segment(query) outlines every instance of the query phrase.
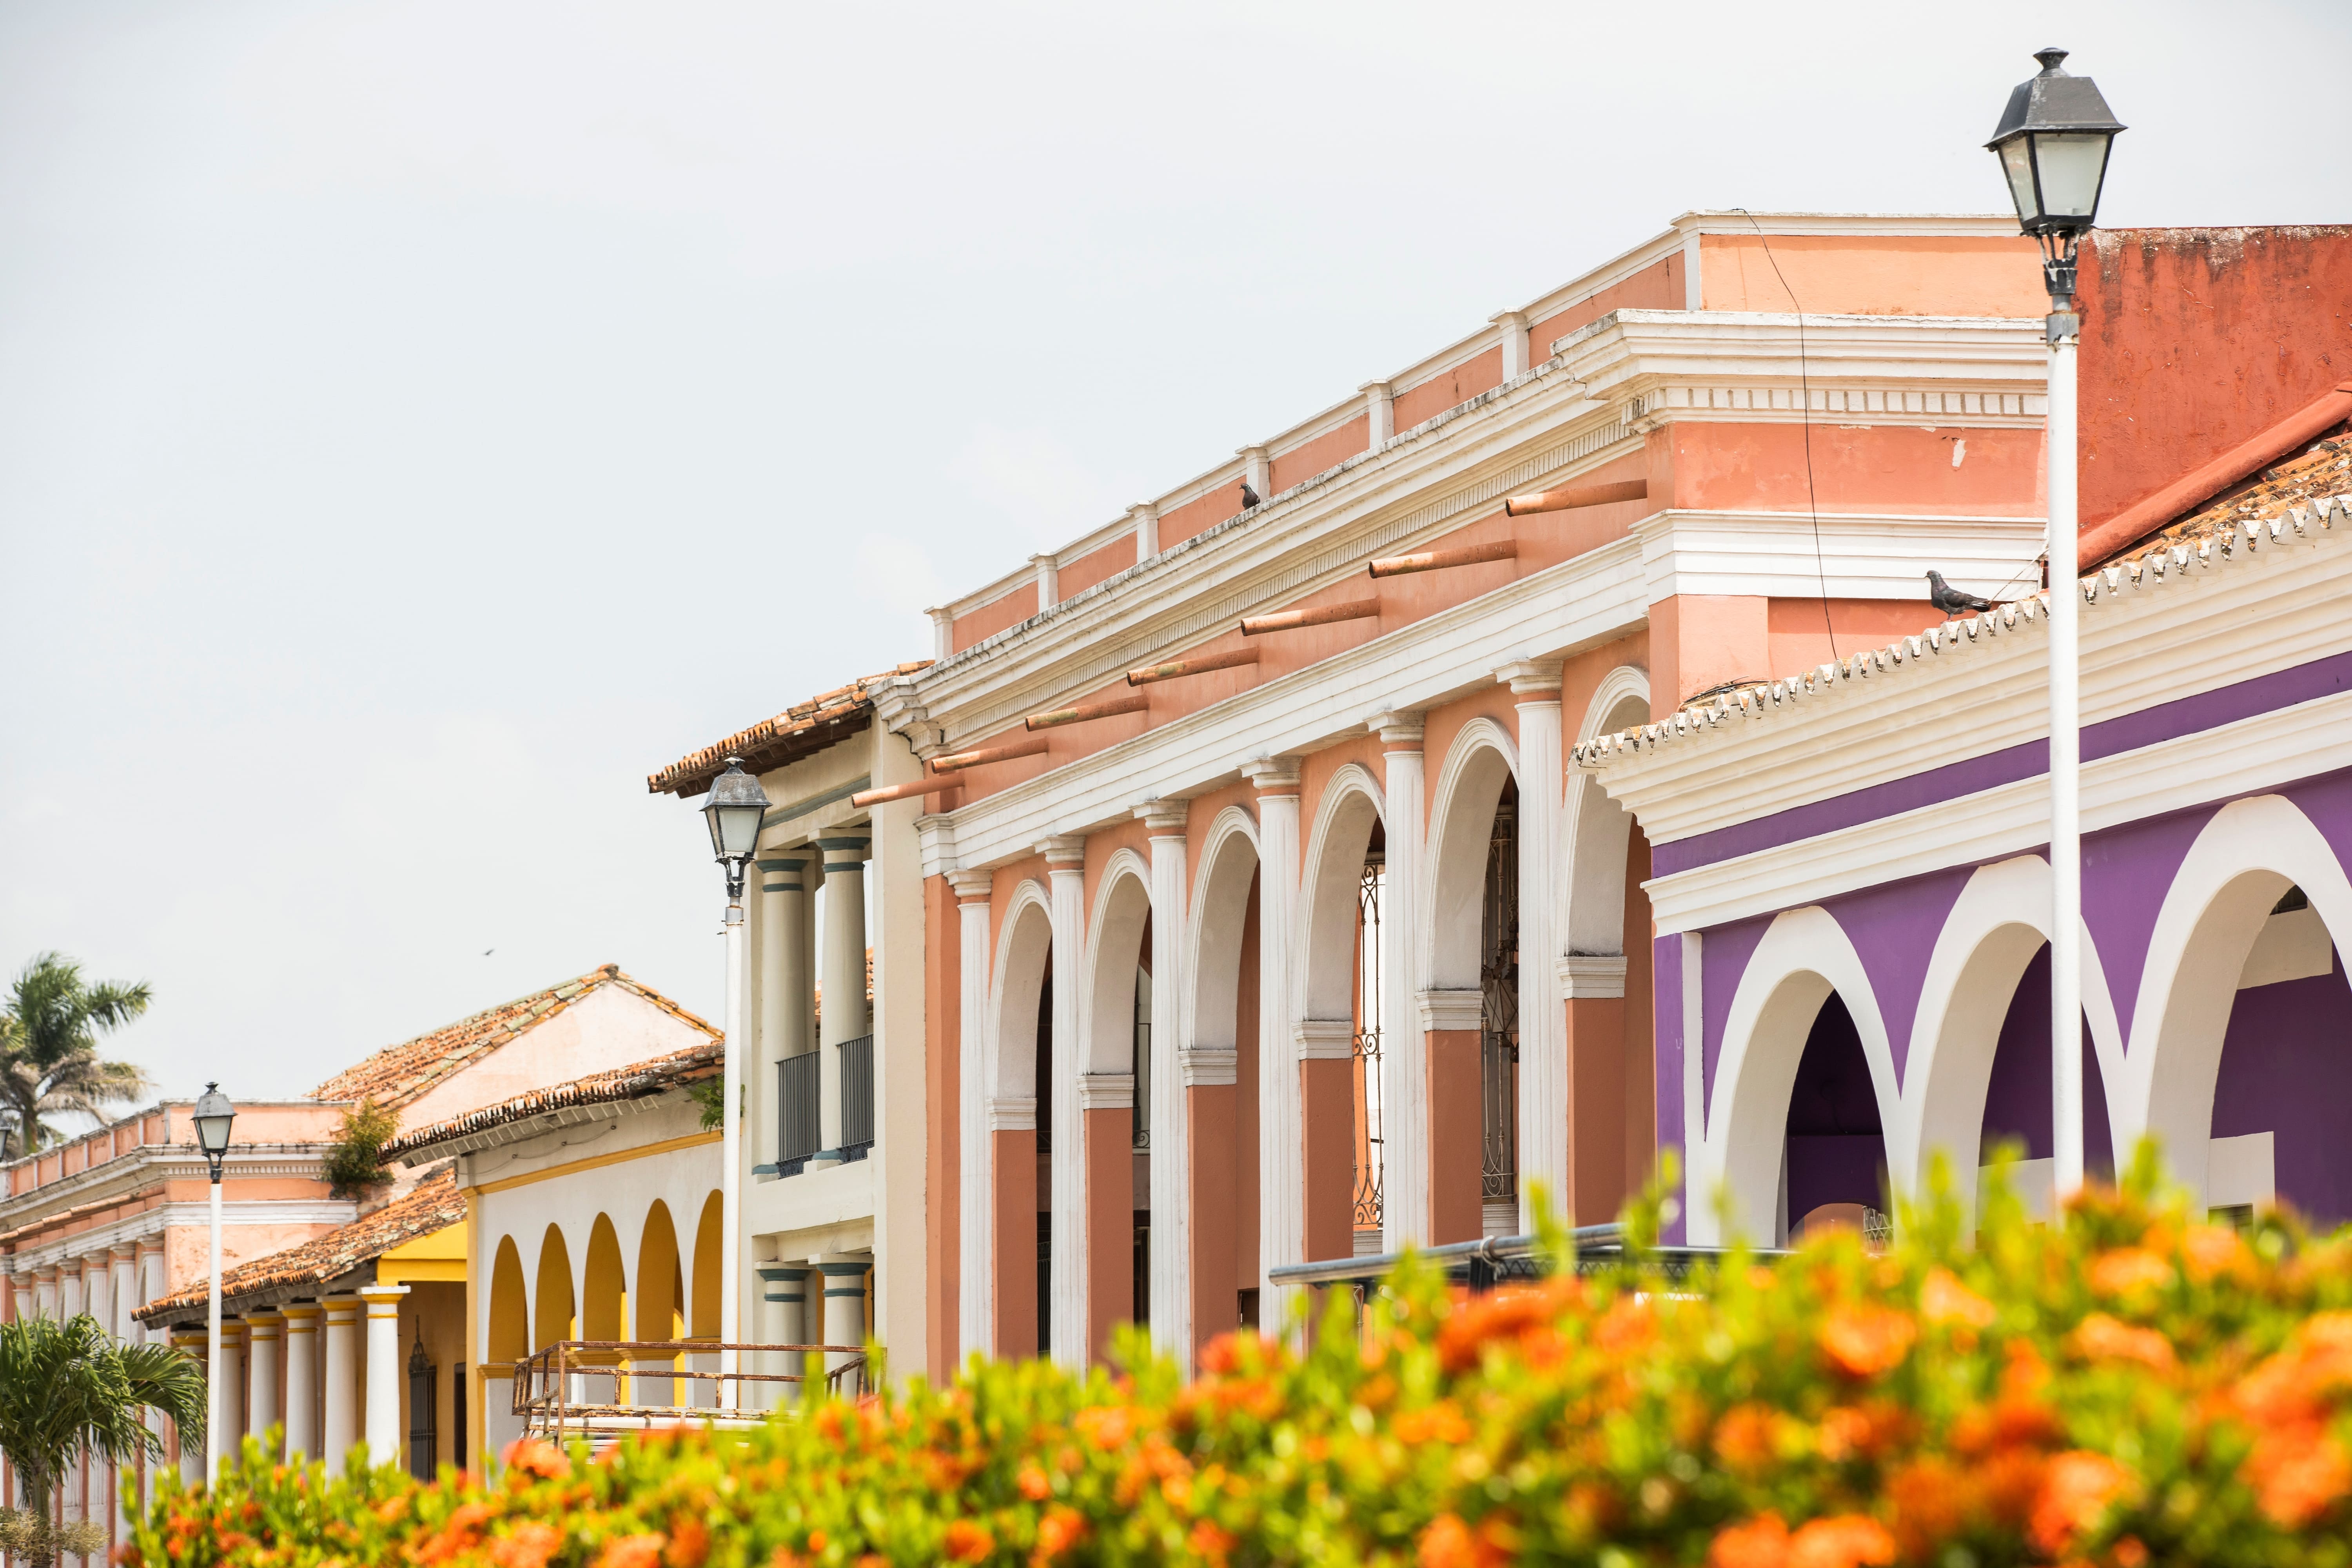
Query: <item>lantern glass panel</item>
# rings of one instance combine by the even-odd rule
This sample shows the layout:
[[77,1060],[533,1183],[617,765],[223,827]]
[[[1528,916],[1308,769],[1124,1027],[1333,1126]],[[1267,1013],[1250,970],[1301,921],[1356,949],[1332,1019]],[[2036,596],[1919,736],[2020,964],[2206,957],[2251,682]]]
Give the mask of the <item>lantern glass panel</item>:
[[2085,226],[2095,211],[2110,137],[2105,132],[2048,132],[2033,134],[2042,209],[2045,217],[2080,219]]
[[2030,229],[2041,216],[2039,197],[2035,190],[2029,137],[2017,136],[2000,145],[1999,153],[2021,223]]
[[759,804],[719,804],[709,808],[715,855],[721,858],[739,858],[750,856],[754,852],[764,811]]

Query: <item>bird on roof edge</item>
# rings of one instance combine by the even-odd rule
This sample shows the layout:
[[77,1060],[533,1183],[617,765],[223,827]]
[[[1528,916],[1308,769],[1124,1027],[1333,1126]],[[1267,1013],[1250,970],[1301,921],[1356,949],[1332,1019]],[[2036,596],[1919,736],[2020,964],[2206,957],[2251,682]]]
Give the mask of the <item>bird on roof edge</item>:
[[1261,500],[1245,478],[1240,483],[1241,499],[1244,510],[1252,509],[1261,504]]
[[1994,607],[1991,602],[1984,598],[1952,588],[1937,571],[1931,569],[1925,573],[1929,585],[1928,598],[1933,605],[1948,616],[1956,616],[1965,611],[1986,612]]

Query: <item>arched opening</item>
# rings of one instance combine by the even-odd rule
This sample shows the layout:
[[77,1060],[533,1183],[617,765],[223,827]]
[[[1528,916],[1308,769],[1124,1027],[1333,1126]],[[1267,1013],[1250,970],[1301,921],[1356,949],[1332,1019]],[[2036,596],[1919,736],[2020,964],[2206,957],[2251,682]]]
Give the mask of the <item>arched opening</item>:
[[[644,1341],[674,1341],[684,1337],[683,1279],[674,1221],[665,1202],[656,1199],[642,1226],[635,1274],[635,1318],[636,1337]],[[677,1404],[673,1379],[652,1380],[643,1374],[656,1369],[675,1369],[675,1352],[638,1360],[640,1396],[651,1403]]]
[[1045,1353],[1049,1325],[1045,1305],[1050,1296],[1051,1181],[1048,1169],[1052,1137],[1051,1054],[1051,919],[1041,889],[1025,882],[1013,900],[999,939],[990,1063],[992,1214],[982,1270],[990,1306],[991,1344],[996,1355],[1024,1358]]
[[[1120,850],[1107,864],[1090,921],[1087,987],[1081,994],[1082,1048],[1078,1064],[1086,1092],[1080,1156],[1085,1171],[1084,1261],[1087,1321],[1084,1349],[1090,1361],[1107,1358],[1116,1326],[1140,1319],[1146,1258],[1142,1252],[1150,1203],[1148,1157],[1139,1158],[1136,1108],[1149,1099],[1149,1079],[1137,1076],[1139,1005],[1150,996],[1146,962],[1151,914],[1147,864],[1131,850]],[[1122,1079],[1127,1086],[1124,1105],[1116,1088]]]
[[1354,1255],[1378,1255],[1383,1250],[1385,1114],[1382,1026],[1387,979],[1383,959],[1383,917],[1387,890],[1385,828],[1376,826],[1367,848],[1359,888],[1351,1075],[1354,1112],[1352,1177],[1352,1236]]
[[721,1194],[714,1190],[708,1196],[699,1215],[694,1248],[692,1287],[688,1338],[718,1341],[720,1331],[722,1288],[721,1261],[723,1211]]
[[[1569,779],[1562,834],[1569,858],[1561,927],[1566,955],[1559,966],[1566,1014],[1566,1185],[1559,1203],[1579,1225],[1610,1222],[1651,1174],[1657,1144],[1658,1099],[1652,997],[1654,925],[1648,896],[1649,845],[1637,822],[1589,774]],[[1632,667],[1619,667],[1605,677],[1586,709],[1577,737],[1580,743],[1645,721],[1649,715],[1647,678]],[[1545,1107],[1534,1107],[1529,1121],[1550,1114]]]
[[1507,733],[1487,720],[1468,726],[1452,746],[1438,784],[1431,846],[1428,990],[1422,1003],[1426,1062],[1428,1242],[1454,1243],[1517,1231],[1519,1155],[1518,989],[1519,962],[1517,795]]
[[1034,1019],[1030,1028],[1033,1102],[1034,1107],[1034,1315],[1036,1330],[1034,1352],[1025,1348],[1021,1353],[1051,1354],[1052,1342],[1054,1209],[1053,1155],[1055,1152],[1054,1036],[1054,972],[1049,955],[1039,981]]
[[508,1368],[531,1352],[527,1289],[519,1250],[511,1236],[501,1237],[495,1254],[491,1278],[486,1350],[488,1362],[492,1367]]
[[[1276,1056],[1271,1075],[1261,1066],[1267,1114],[1265,1134],[1295,1140],[1291,1147],[1268,1150],[1275,1162],[1297,1161],[1300,1211],[1297,1215],[1271,1215],[1276,1251],[1297,1254],[1277,1262],[1350,1257],[1354,1251],[1363,1112],[1355,1091],[1365,973],[1361,959],[1364,887],[1386,856],[1379,798],[1369,774],[1352,764],[1339,771],[1326,788],[1312,842],[1302,898],[1305,1015],[1297,1030],[1295,1079],[1282,1073],[1281,1041],[1260,1042]],[[1399,1064],[1382,1043],[1383,1110],[1382,1171],[1373,1181],[1381,1189],[1383,1205],[1397,1199],[1392,1133]]]
[[1519,943],[1517,802],[1516,783],[1507,779],[1491,817],[1481,903],[1480,994],[1482,1143],[1482,1234],[1508,1236],[1518,1231],[1517,1145],[1519,1051],[1518,1046]]
[[559,1341],[576,1337],[577,1319],[571,1262],[564,1237],[558,1226],[552,1224],[546,1227],[540,1252],[535,1286],[533,1292],[532,1350],[541,1350]]
[[2272,1201],[2284,1201],[2320,1226],[2331,1226],[2352,1217],[2352,1147],[2342,1132],[2344,1107],[2352,1101],[2352,991],[2336,940],[2303,887],[2290,885],[2269,908],[2237,976],[2221,1052],[2207,1154],[2206,1202],[2215,1215],[2242,1224]]
[[619,1341],[627,1338],[627,1280],[614,1226],[607,1214],[598,1213],[593,1223],[584,1262],[582,1309],[582,1338],[601,1341]]
[[1778,1229],[1781,1240],[1793,1240],[1825,1226],[1861,1229],[1868,1240],[1882,1242],[1888,1234],[1887,1154],[1878,1101],[1858,1029],[1843,1000],[1832,990],[1822,1001],[1811,1023],[1791,1087],[1785,1125]]
[[1230,806],[1213,821],[1202,847],[1201,872],[1191,904],[1190,963],[1181,969],[1191,984],[1189,1042],[1162,1037],[1160,1049],[1183,1048],[1179,1076],[1186,1100],[1190,1153],[1177,1162],[1190,1184],[1188,1223],[1175,1238],[1189,1245],[1191,1352],[1217,1334],[1256,1322],[1261,1281],[1258,1226],[1259,1165],[1257,1146],[1259,974],[1256,932],[1258,858],[1249,814]]
[[[2051,952],[2047,943],[2040,943],[2020,974],[2004,1011],[1986,1088],[1976,1178],[1981,1191],[1994,1152],[2004,1143],[2016,1146],[2021,1164],[2009,1174],[2011,1184],[2032,1214],[2046,1218],[2054,1201],[2053,1071],[2052,1059]],[[2087,1017],[2081,1026],[2085,1177],[2112,1182],[2116,1164],[2105,1087]]]

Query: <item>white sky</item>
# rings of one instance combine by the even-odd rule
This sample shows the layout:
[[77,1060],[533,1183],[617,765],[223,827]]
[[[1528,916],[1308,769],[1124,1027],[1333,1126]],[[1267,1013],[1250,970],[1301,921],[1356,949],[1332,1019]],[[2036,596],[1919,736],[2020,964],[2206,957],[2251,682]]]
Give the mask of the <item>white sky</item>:
[[644,793],[646,772],[812,692],[929,648],[920,607],[977,585],[1702,207],[1990,212],[2004,200],[1984,139],[2036,46],[2065,44],[2126,120],[2102,216],[2117,225],[2352,219],[2352,149],[2326,108],[2352,62],[2352,6],[2308,5],[1320,5],[263,4],[15,0],[0,11],[0,970],[51,947],[158,993],[121,1047],[182,1095],[214,1076],[240,1097],[300,1092],[359,1054],[609,960],[716,1018],[719,881],[693,808]]

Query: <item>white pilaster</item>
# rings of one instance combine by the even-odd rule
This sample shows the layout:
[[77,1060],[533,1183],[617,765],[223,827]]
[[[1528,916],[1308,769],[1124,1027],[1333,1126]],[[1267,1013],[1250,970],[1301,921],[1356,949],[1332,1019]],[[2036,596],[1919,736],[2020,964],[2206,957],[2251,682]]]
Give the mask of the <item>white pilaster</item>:
[[1502,377],[1507,382],[1524,374],[1529,365],[1529,321],[1524,312],[1506,310],[1489,319],[1498,328],[1502,355]]
[[866,994],[866,964],[865,864],[871,842],[866,835],[843,833],[816,841],[824,858],[824,912],[821,957],[823,982],[820,1014],[821,1147],[837,1156],[843,1142],[841,1043],[870,1035],[870,1014]]
[[1260,1013],[1258,1033],[1260,1130],[1260,1255],[1261,1328],[1278,1333],[1288,1331],[1294,1289],[1277,1289],[1265,1279],[1266,1269],[1304,1260],[1304,1174],[1301,1089],[1292,999],[1291,957],[1297,923],[1300,848],[1299,772],[1289,758],[1260,758],[1241,769],[1257,791],[1260,869]]
[[1181,965],[1186,918],[1188,804],[1168,799],[1135,808],[1149,831],[1152,908],[1151,1040],[1148,1083],[1135,1086],[1148,1107],[1150,1223],[1148,1318],[1155,1344],[1189,1372],[1193,1337],[1191,1318],[1191,1141],[1181,1062],[1190,1037]]
[[404,1363],[399,1331],[399,1305],[410,1289],[404,1285],[370,1285],[357,1292],[366,1305],[366,1363],[365,1436],[371,1466],[403,1464],[405,1458],[401,1419],[401,1401]]
[[286,1457],[290,1461],[320,1457],[319,1426],[319,1332],[322,1309],[315,1302],[297,1302],[284,1307],[286,1370],[284,1383],[286,1438]]
[[60,1318],[59,1304],[59,1272],[53,1265],[35,1270],[35,1310],[37,1315],[56,1320]]
[[341,1472],[346,1457],[359,1436],[361,1298],[350,1293],[328,1296],[323,1302],[324,1346],[322,1384],[323,1422],[321,1457],[330,1472]]
[[109,1291],[112,1309],[107,1327],[115,1339],[126,1342],[142,1342],[142,1331],[133,1314],[142,1302],[140,1296],[136,1247],[129,1245],[109,1248]]
[[1159,553],[1158,530],[1159,517],[1156,504],[1146,502],[1131,505],[1129,514],[1134,529],[1136,553],[1139,563]]
[[1050,1311],[1051,1354],[1072,1370],[1083,1370],[1088,1356],[1088,1303],[1086,1235],[1085,1127],[1079,1096],[1079,1043],[1082,957],[1084,950],[1084,837],[1064,836],[1048,840],[1042,847],[1049,865],[1053,1029],[1050,1092],[1052,1101]]
[[1054,552],[1042,552],[1030,556],[1029,561],[1034,570],[1036,587],[1038,613],[1042,614],[1058,605],[1058,560]]
[[264,1310],[247,1314],[247,1429],[267,1445],[270,1430],[283,1423],[284,1415],[280,1405],[280,1352],[286,1318],[278,1311]]
[[958,1122],[960,1143],[959,1206],[958,1363],[976,1351],[992,1352],[994,1256],[993,1142],[987,1111],[992,1092],[988,1016],[990,926],[992,878],[987,871],[957,871],[948,875],[959,902],[959,966]]
[[1559,927],[1567,867],[1561,843],[1565,790],[1559,662],[1519,661],[1496,674],[1513,693],[1517,709],[1520,773],[1517,812],[1519,1071],[1517,1137],[1520,1233],[1533,1230],[1532,1183],[1543,1184],[1555,1214],[1563,1214],[1570,1194],[1570,1089],[1566,1021],[1558,966],[1563,945]]
[[[866,1339],[865,1279],[873,1260],[862,1255],[824,1254],[813,1259],[823,1282],[824,1344],[841,1346],[863,1346]],[[845,1350],[826,1352],[824,1371],[829,1375],[856,1359],[854,1352]],[[855,1394],[860,1391],[853,1385],[843,1388],[843,1394]]]
[[953,612],[946,607],[933,607],[926,610],[933,629],[934,660],[944,660],[953,653]]
[[1394,436],[1393,388],[1391,383],[1382,380],[1364,384],[1360,389],[1365,396],[1368,419],[1368,449],[1376,451]]
[[1267,447],[1260,443],[1236,449],[1244,463],[1243,477],[1262,502],[1271,499],[1270,458]]
[[1382,1246],[1391,1253],[1423,1240],[1430,1206],[1429,1106],[1426,1036],[1419,1021],[1417,1003],[1423,903],[1420,890],[1425,857],[1423,715],[1417,712],[1384,712],[1369,723],[1383,749],[1386,848],[1385,886],[1381,908],[1382,1157]]

